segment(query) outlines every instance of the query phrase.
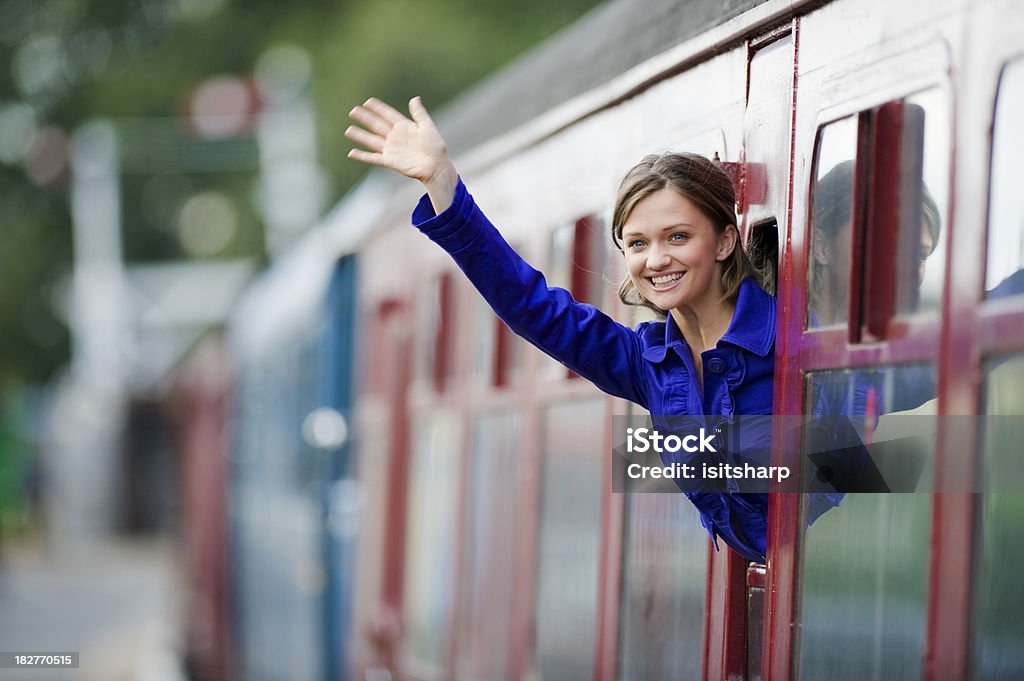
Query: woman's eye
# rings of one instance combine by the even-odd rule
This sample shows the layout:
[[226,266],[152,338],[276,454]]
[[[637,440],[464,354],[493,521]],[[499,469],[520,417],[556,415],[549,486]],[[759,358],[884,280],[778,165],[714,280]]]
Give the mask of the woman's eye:
[[689,236],[684,233],[676,233],[671,235],[670,240],[677,241],[683,241]]
[[636,240],[628,242],[628,248],[635,249],[643,247],[644,242],[640,240]]

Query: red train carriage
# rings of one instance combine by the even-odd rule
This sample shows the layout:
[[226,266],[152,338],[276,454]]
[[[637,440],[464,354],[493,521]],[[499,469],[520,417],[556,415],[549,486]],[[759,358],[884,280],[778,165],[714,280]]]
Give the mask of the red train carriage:
[[[605,395],[507,333],[445,256],[406,224],[416,193],[403,185],[359,249],[362,377],[355,424],[364,510],[353,646],[357,678],[462,679],[915,679],[1018,678],[1024,671],[1020,617],[1024,594],[1012,567],[1024,556],[1023,511],[1012,484],[1024,484],[1008,421],[941,418],[926,475],[942,493],[853,495],[804,532],[804,494],[771,496],[768,565],[755,565],[710,546],[694,509],[678,496],[611,492],[612,417],[636,408]],[[620,175],[645,153],[677,148],[719,157],[736,176],[743,236],[778,274],[775,404],[780,415],[809,413],[813,394],[844,390],[865,376],[883,377],[863,400],[857,431],[869,437],[890,413],[909,409],[946,416],[1023,413],[1024,297],[993,293],[1024,264],[1020,119],[1024,109],[1024,7],[1018,2],[837,0],[833,2],[649,3],[621,0],[602,8],[516,66],[457,102],[440,122],[474,197],[513,244],[557,284],[630,324],[640,320],[614,297],[623,269],[610,246],[604,219]],[[831,170],[849,168],[847,223],[829,235],[813,218]],[[776,431],[772,463],[800,467],[801,433]]]

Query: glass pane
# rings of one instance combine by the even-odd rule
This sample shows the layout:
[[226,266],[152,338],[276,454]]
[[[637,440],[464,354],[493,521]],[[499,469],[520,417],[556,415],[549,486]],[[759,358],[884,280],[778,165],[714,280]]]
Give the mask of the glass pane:
[[544,419],[542,505],[536,607],[537,619],[535,633],[536,666],[541,680],[586,681],[592,679],[596,638],[601,491],[605,421],[603,399],[553,405],[545,410]]
[[416,305],[416,376],[418,380],[433,387],[434,374],[437,357],[437,345],[441,321],[441,312],[442,308],[440,279],[435,277],[428,282],[424,282],[417,296]]
[[851,219],[855,161],[857,146],[857,118],[853,116],[832,123],[822,130],[815,162],[815,184],[812,194],[808,299],[808,327],[845,326],[847,322],[851,253]]
[[406,570],[404,589],[404,637],[407,654],[414,665],[438,669],[447,663],[450,637],[451,606],[453,598],[452,576],[454,572],[456,503],[458,474],[457,420],[451,412],[438,411],[425,417],[417,426],[410,472],[405,557]]
[[946,241],[943,228],[947,223],[950,145],[950,121],[945,91],[931,90],[907,98],[904,102],[901,153],[900,236],[897,257],[896,313],[933,312],[939,310],[943,286]]
[[[570,222],[559,226],[553,229],[550,236],[549,253],[549,265],[545,275],[549,287],[554,287],[570,290],[572,281],[572,263],[575,229],[575,224]],[[568,371],[564,365],[542,352],[538,365],[538,371],[540,375],[548,379],[563,379],[568,375]]]
[[619,679],[676,679],[680,681],[700,679],[703,656],[696,651],[702,651],[706,593],[708,536],[702,526],[696,509],[681,493],[659,493],[630,494],[626,497],[627,521],[623,546],[623,577],[621,613]]
[[[814,523],[804,535],[799,654],[800,678],[806,680],[856,681],[889,679],[902,681],[920,678],[924,643],[931,507],[931,494],[848,494],[837,509],[824,513],[832,504],[822,504],[822,495],[808,495],[804,497],[807,520]],[[807,412],[816,416],[844,415],[865,442],[882,433],[878,418],[885,413],[935,405],[927,400],[933,392],[935,369],[930,364],[815,372],[807,375]]]
[[521,418],[515,413],[482,415],[474,425],[471,452],[467,544],[465,554],[465,595],[457,675],[459,680],[496,681],[509,678],[512,635],[515,570],[518,552],[515,539],[520,531],[519,517],[522,509],[519,483],[523,472],[520,444]]
[[480,385],[487,385],[491,383],[494,377],[497,334],[496,317],[484,299],[477,295],[475,299],[474,332],[474,343],[472,372],[474,383]]
[[[979,541],[976,556],[974,614],[975,627],[972,654],[973,678],[989,681],[1006,681],[1024,678],[1024,619],[1020,616],[1024,608],[1024,584],[1019,570],[1024,561],[1024,495],[1017,488],[980,496]],[[984,435],[983,472],[984,489],[1007,489],[1007,479],[1018,485],[1024,484],[1024,461],[1020,456],[1020,426],[1008,419],[990,419]],[[1011,359],[986,363],[984,398],[985,413],[992,416],[1024,415],[1024,393],[1020,389],[1024,376],[1024,356],[1019,355]]]
[[988,237],[988,251],[985,287],[991,297],[1021,292],[1020,284],[1009,291],[999,285],[1024,267],[1024,203],[1021,199],[1020,183],[1024,175],[1024,158],[1020,153],[1024,146],[1024,128],[1019,124],[1024,118],[1024,60],[1018,60],[1004,69],[999,89],[994,125],[992,156]]

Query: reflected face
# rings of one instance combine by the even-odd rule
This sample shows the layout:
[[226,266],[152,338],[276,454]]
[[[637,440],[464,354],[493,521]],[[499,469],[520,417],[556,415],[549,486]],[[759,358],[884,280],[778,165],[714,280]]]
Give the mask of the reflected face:
[[686,307],[699,307],[709,304],[717,304],[723,293],[721,281],[722,264],[736,245],[735,226],[721,234],[717,233],[711,220],[690,200],[673,189],[663,188],[638,202],[623,225],[622,240],[626,264],[631,281],[641,295],[659,308],[666,311]]
[[847,310],[851,260],[850,246],[851,240],[851,223],[848,221],[828,233],[816,227],[812,239],[812,249],[814,265],[822,278],[821,282],[825,290],[816,293],[824,293],[828,296],[823,301],[812,297],[816,304],[815,314],[818,324],[829,324],[842,322],[846,318]]

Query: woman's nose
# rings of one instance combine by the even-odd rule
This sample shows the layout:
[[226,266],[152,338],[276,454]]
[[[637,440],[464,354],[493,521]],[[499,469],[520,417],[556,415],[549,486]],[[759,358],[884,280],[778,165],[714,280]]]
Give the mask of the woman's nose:
[[670,262],[669,256],[666,250],[656,245],[652,245],[648,250],[647,265],[649,269],[661,269],[668,266]]

